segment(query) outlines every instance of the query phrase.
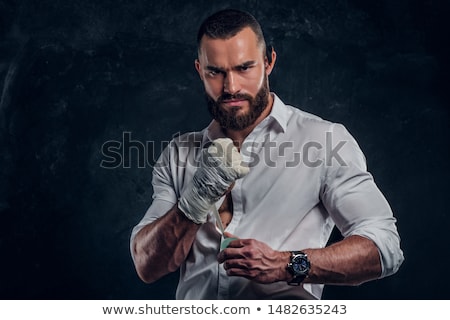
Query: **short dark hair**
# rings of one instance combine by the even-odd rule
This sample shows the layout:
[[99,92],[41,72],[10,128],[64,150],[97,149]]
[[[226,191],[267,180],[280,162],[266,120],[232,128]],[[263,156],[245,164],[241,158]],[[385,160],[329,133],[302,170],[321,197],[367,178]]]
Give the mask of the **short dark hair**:
[[260,25],[254,16],[247,12],[234,9],[226,9],[217,12],[205,19],[198,30],[197,39],[197,44],[199,52],[202,38],[205,36],[215,39],[228,39],[234,36],[245,28],[250,27],[257,37],[258,44],[261,44],[265,51],[266,44],[262,30]]

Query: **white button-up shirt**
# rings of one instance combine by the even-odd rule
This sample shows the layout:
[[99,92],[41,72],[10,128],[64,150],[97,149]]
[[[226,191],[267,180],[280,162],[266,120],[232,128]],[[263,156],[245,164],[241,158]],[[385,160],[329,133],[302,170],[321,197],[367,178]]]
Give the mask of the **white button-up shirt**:
[[[244,159],[250,167],[250,173],[242,179],[237,180],[232,190],[233,218],[225,230],[241,238],[252,238],[264,242],[276,250],[285,251],[324,247],[329,239],[332,229],[336,225],[344,237],[358,235],[371,239],[378,247],[382,265],[382,278],[395,273],[403,260],[399,237],[392,212],[389,205],[366,169],[365,157],[354,139],[342,125],[330,122],[285,104],[274,94],[274,102],[271,112],[246,138],[240,151]],[[216,227],[214,215],[210,213],[207,222],[201,226],[186,260],[181,266],[179,282],[176,295],[176,299],[320,299],[324,286],[320,284],[305,284],[298,286],[290,286],[284,282],[269,284],[259,284],[241,277],[228,277],[223,267],[217,263],[217,256],[223,239]],[[174,139],[162,153],[153,170],[153,202],[139,224],[132,230],[131,241],[142,227],[162,216],[176,203],[196,171],[201,149],[210,141],[224,136],[217,122],[213,121],[204,131],[184,134]],[[215,206],[220,207],[223,197]]]

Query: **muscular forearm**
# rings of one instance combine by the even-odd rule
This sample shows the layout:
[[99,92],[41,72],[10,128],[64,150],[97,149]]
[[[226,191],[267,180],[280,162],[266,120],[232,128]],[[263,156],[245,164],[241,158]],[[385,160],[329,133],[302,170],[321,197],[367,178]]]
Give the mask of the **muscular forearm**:
[[[311,267],[308,277],[303,282],[327,284],[357,285],[379,277],[381,273],[381,265],[378,250],[372,241],[359,236],[351,236],[326,248],[316,249],[302,249],[306,253],[310,262]],[[238,239],[230,243],[227,249],[222,250],[218,257],[218,262],[223,263],[228,275],[233,276],[241,276],[262,283],[270,283],[280,281],[290,282],[293,277],[287,268],[291,255],[289,251],[278,251],[274,250],[264,243],[253,239]]]
[[312,249],[302,250],[308,255],[311,265],[311,269],[308,276],[304,282],[331,284],[354,285],[358,285],[364,282],[378,278],[381,273],[381,264],[378,250],[374,243],[370,240],[360,236],[351,236],[326,248],[320,249]]
[[176,204],[172,209],[159,219],[140,230],[136,236],[133,245],[133,252],[136,270],[140,278],[145,282],[150,283],[155,281],[167,274],[176,270],[186,258],[192,245],[199,226],[186,218]]

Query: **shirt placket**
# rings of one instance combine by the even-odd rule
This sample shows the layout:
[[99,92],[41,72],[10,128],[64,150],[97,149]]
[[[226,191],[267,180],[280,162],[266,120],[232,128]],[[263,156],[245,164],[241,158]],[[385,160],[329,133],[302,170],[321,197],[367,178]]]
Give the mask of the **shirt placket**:
[[[231,192],[233,204],[233,215],[232,219],[230,223],[225,230],[233,235],[244,214],[243,193],[242,182],[243,184],[243,179],[239,179],[235,181],[235,184]],[[232,277],[230,277],[226,274],[226,270],[224,268],[222,263],[218,267],[218,299],[229,299],[230,295],[230,286],[232,281]],[[255,141],[258,150],[261,146],[262,141],[261,134],[264,130],[265,125],[261,125],[254,130],[247,138],[246,141]]]
[[[242,186],[242,179],[240,179],[235,182],[235,185],[231,191],[233,203],[233,217],[230,223],[225,230],[233,235],[243,215]],[[218,299],[229,299],[230,294],[229,290],[232,277],[230,277],[226,274],[226,270],[224,268],[222,263],[218,267]]]

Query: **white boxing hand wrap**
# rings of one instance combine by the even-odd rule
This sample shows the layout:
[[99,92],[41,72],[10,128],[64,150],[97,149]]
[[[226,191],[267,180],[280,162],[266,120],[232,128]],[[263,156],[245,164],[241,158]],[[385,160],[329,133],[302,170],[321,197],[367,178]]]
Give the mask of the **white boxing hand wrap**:
[[249,168],[242,164],[242,158],[238,150],[233,144],[232,140],[228,138],[221,138],[213,141],[211,145],[206,149],[202,150],[200,165],[194,175],[193,179],[189,184],[181,196],[178,207],[189,219],[198,224],[205,223],[209,212],[213,204],[219,200],[235,180],[245,176],[249,172]]

